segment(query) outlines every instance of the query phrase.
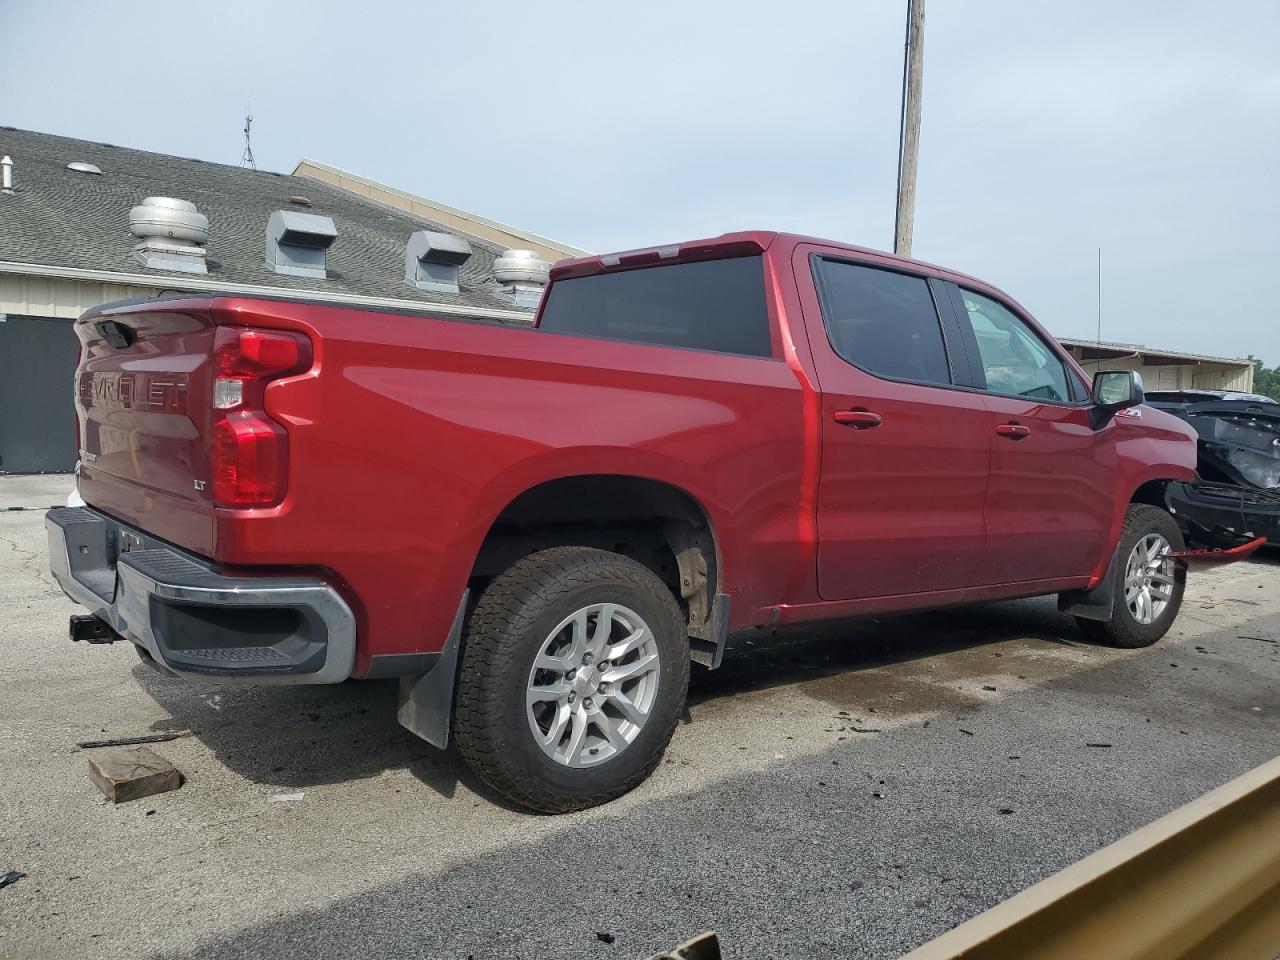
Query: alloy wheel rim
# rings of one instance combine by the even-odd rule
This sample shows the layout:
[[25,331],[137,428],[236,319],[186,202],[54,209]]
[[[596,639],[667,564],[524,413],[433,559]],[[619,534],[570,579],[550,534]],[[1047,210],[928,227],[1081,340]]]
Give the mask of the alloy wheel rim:
[[1171,548],[1167,539],[1159,533],[1149,533],[1138,540],[1128,558],[1125,571],[1125,601],[1133,618],[1140,624],[1148,625],[1154,622],[1164,613],[1172,598],[1175,585],[1174,562],[1170,556]]
[[594,766],[616,757],[633,742],[645,726],[655,702],[662,668],[654,632],[637,613],[619,604],[604,602],[586,605],[563,619],[542,642],[529,674],[526,695],[526,713],[530,731],[543,752],[561,765],[576,768]]

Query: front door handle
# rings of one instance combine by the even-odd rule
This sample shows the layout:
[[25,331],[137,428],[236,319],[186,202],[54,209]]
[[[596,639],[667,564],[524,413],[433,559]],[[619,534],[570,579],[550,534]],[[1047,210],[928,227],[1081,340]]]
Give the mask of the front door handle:
[[1005,423],[996,425],[996,433],[1001,436],[1007,437],[1014,440],[1021,440],[1031,435],[1031,429],[1027,426],[1015,423]]
[[883,423],[880,414],[865,410],[838,410],[833,413],[833,418],[836,423],[864,430],[876,427]]

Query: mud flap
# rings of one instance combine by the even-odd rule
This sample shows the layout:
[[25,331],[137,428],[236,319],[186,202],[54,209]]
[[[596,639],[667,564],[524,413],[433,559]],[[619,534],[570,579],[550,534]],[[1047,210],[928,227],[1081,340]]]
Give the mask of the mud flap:
[[401,677],[399,687],[399,704],[397,718],[400,724],[419,737],[442,750],[448,746],[453,703],[461,644],[461,637],[470,594],[470,590],[465,590],[444,647],[437,661],[428,673],[416,676]]
[[1114,603],[1114,574],[1119,555],[1113,552],[1104,576],[1097,586],[1090,590],[1080,590],[1064,591],[1058,594],[1058,608],[1061,612],[1085,619],[1105,622],[1112,619]]
[[719,668],[722,662],[727,637],[730,597],[726,594],[716,594],[713,598],[704,637],[690,634],[690,660],[712,670]]

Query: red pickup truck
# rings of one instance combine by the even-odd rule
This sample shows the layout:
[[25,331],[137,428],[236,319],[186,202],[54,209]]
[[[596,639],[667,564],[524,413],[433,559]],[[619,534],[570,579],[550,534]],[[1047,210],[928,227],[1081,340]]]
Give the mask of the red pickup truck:
[[1167,508],[1168,487],[1194,478],[1197,438],[1187,423],[1145,405],[1137,374],[1116,371],[1090,379],[1014,300],[984,282],[919,262],[803,236],[751,232],[556,265],[534,328],[239,296],[151,300],[98,307],[76,323],[83,348],[76,381],[85,507],[57,509],[47,515],[52,570],[65,590],[92,613],[72,619],[74,639],[131,641],[147,662],[170,676],[284,684],[400,677],[400,722],[441,748],[452,740],[483,780],[514,801],[545,812],[581,808],[622,794],[654,770],[684,704],[690,662],[718,667],[729,630],[1054,593],[1090,636],[1124,647],[1155,643],[1175,619],[1185,586],[1180,527]]

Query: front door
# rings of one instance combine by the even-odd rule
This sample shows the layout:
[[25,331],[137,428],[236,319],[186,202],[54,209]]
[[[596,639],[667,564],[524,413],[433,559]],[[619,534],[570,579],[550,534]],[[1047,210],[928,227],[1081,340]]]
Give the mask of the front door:
[[819,594],[825,601],[900,596],[956,589],[981,584],[985,548],[984,509],[991,447],[987,436],[989,415],[980,394],[956,386],[954,351],[962,349],[952,313],[939,313],[934,294],[946,297],[946,290],[926,273],[903,272],[898,262],[840,259],[800,246],[794,263],[821,393],[821,461],[817,505]]
[[985,397],[990,414],[987,436],[992,449],[991,476],[985,500],[990,581],[1008,583],[1087,576],[1106,551],[1115,497],[1116,458],[1114,422],[1094,430],[1083,384],[1041,333],[1009,305],[987,294],[948,284],[971,354],[978,358],[975,376],[985,383]]

